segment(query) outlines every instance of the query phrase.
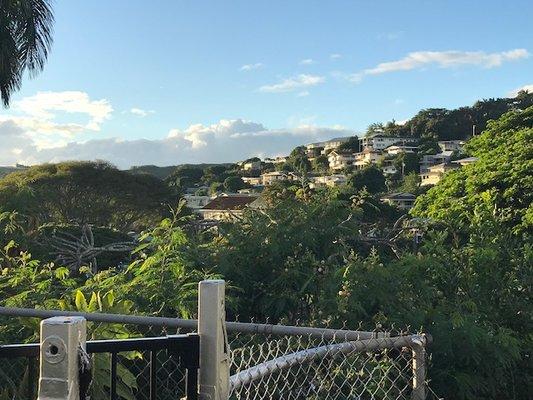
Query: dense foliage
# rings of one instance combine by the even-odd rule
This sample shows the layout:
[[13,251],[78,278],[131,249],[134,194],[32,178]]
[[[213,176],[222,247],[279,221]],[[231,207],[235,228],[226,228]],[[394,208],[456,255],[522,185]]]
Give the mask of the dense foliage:
[[126,231],[130,229],[146,227],[153,221],[161,218],[166,210],[166,204],[171,203],[174,197],[171,190],[158,179],[150,175],[133,175],[119,170],[107,163],[101,162],[67,162],[56,164],[44,164],[10,174],[0,180],[0,203],[3,211],[15,211],[26,220],[30,229],[36,229],[43,224],[48,223],[82,224],[89,223],[99,226],[108,226]]
[[[418,200],[412,216],[401,216],[398,210],[379,202],[379,193],[387,182],[374,167],[361,171],[343,187],[311,190],[305,180],[273,184],[263,193],[263,208],[247,211],[241,219],[198,232],[182,203],[156,226],[157,216],[148,217],[155,224],[140,235],[129,264],[95,272],[85,267],[73,272],[60,265],[36,260],[24,246],[12,240],[25,232],[14,213],[5,213],[0,223],[2,234],[0,293],[4,305],[136,313],[188,317],[195,313],[196,284],[201,278],[217,276],[228,280],[228,316],[240,318],[315,325],[347,326],[351,328],[423,331],[432,334],[430,385],[444,399],[528,399],[531,376],[532,327],[531,288],[533,281],[533,245],[531,239],[531,222],[533,106],[522,111],[515,110],[490,123],[486,132],[470,141],[466,150],[479,161],[447,176]],[[59,178],[59,189],[67,182],[60,167],[46,166],[30,169],[28,175],[18,173],[0,180],[0,188],[18,197],[18,203],[6,196],[7,211],[41,214],[32,196],[61,196],[63,191],[42,185]],[[190,178],[213,185],[236,184],[228,167],[210,167],[197,172],[183,167],[171,180]],[[32,340],[36,331],[35,324],[0,324],[0,341]],[[107,227],[122,210],[109,201],[108,211],[94,198],[104,214],[81,213]],[[301,164],[302,148],[290,155],[290,166],[306,171],[308,164]],[[402,183],[417,188],[417,176],[412,174]],[[81,212],[75,201],[66,215]],[[14,182],[31,189],[19,193]],[[114,178],[109,166],[97,164]],[[62,219],[61,211],[46,214]],[[95,331],[93,337],[112,333]]]

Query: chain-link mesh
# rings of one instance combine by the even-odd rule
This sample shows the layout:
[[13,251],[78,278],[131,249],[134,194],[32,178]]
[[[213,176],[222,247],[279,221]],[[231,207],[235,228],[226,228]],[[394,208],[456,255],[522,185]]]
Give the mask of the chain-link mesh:
[[285,399],[289,400],[304,399],[334,399],[338,400],[351,399],[410,399],[412,391],[412,349],[402,346],[392,347],[392,341],[384,343],[390,348],[383,348],[383,339],[373,339],[354,342],[349,342],[341,338],[330,338],[307,335],[287,336],[279,336],[255,334],[238,334],[230,336],[232,388],[231,399],[261,400],[265,399]]
[[[228,335],[231,357],[231,399],[261,400],[332,399],[338,400],[363,399],[387,400],[392,399],[411,399],[413,387],[412,351],[406,343],[395,343],[392,337],[387,341],[378,337],[389,336],[376,334],[376,338],[350,341],[341,335],[332,337],[313,334],[278,335],[258,333],[244,333],[233,330]],[[129,400],[150,400],[150,352],[118,352],[117,375],[117,394],[119,398]],[[35,399],[37,395],[38,360],[33,358],[31,370],[27,358],[0,360],[0,399]],[[151,337],[190,333],[190,329],[155,326],[88,322],[88,340],[116,338]],[[185,370],[178,359],[170,357],[165,350],[157,352],[157,399],[179,399],[185,396]],[[92,354],[93,375],[89,398],[97,400],[110,399],[111,354]],[[427,399],[438,399],[429,389]]]

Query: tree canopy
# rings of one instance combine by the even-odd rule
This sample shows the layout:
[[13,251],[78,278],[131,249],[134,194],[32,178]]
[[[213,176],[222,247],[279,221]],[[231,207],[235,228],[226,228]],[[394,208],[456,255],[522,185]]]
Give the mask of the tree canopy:
[[530,230],[533,226],[533,174],[533,106],[521,111],[511,111],[498,120],[490,122],[487,130],[482,134],[470,140],[465,148],[468,153],[479,159],[474,163],[446,174],[440,183],[418,199],[412,211],[413,215],[449,222],[451,216],[454,223],[467,227],[477,221],[481,208],[489,208],[494,213],[500,215],[505,224],[520,232]]
[[160,180],[153,176],[146,174],[135,175],[119,170],[106,162],[67,162],[56,164],[44,164],[10,174],[0,180],[0,206],[3,211],[15,211],[25,218],[30,226],[37,228],[44,223],[57,223],[83,225],[85,223],[116,228],[121,230],[136,229],[148,226],[150,222],[162,217],[166,211],[168,205],[176,201],[170,189]]

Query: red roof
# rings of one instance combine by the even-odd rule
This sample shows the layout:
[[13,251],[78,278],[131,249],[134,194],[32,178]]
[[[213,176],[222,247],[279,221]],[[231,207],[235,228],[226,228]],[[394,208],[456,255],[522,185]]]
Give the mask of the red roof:
[[214,199],[204,206],[202,209],[207,210],[239,210],[244,208],[258,198],[255,196],[221,196]]

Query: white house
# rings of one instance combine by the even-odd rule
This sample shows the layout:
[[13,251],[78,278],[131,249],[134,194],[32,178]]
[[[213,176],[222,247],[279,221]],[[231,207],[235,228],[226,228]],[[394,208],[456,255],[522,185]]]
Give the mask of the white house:
[[371,148],[377,151],[381,151],[385,149],[390,146],[397,144],[404,145],[412,145],[418,143],[418,139],[416,138],[390,136],[383,134],[378,133],[364,138],[360,139],[360,147],[363,149]]
[[340,186],[346,184],[347,180],[346,175],[340,174],[332,174],[334,175],[320,176],[311,178],[310,188],[325,187],[331,187]]
[[409,154],[416,153],[418,147],[416,146],[402,145],[394,145],[387,147],[384,151],[389,155],[397,155],[403,153],[411,153]]
[[249,207],[254,208],[253,203],[258,200],[258,195],[232,195],[225,195],[217,197],[213,199],[198,211],[205,220],[226,221],[231,221],[243,215],[245,209]]
[[193,210],[197,210],[203,207],[211,201],[213,199],[209,196],[201,196],[190,194],[184,194],[184,198],[186,202],[186,206],[192,209]]
[[438,141],[438,145],[443,152],[446,151],[461,151],[465,143],[465,141],[461,140],[448,140],[446,141]]
[[429,171],[429,167],[439,164],[445,164],[449,163],[453,152],[448,150],[434,155],[424,155],[420,163],[420,173],[424,173]]
[[397,173],[398,171],[396,167],[392,162],[392,160],[385,160],[383,163],[382,167],[381,167],[383,174],[388,175],[393,175]]
[[348,152],[343,152],[335,150],[328,155],[328,160],[330,169],[337,171],[342,170],[348,167],[352,166],[355,161],[355,154]]
[[262,179],[261,177],[242,177],[243,182],[244,182],[252,186],[257,186],[262,185],[263,180]]

